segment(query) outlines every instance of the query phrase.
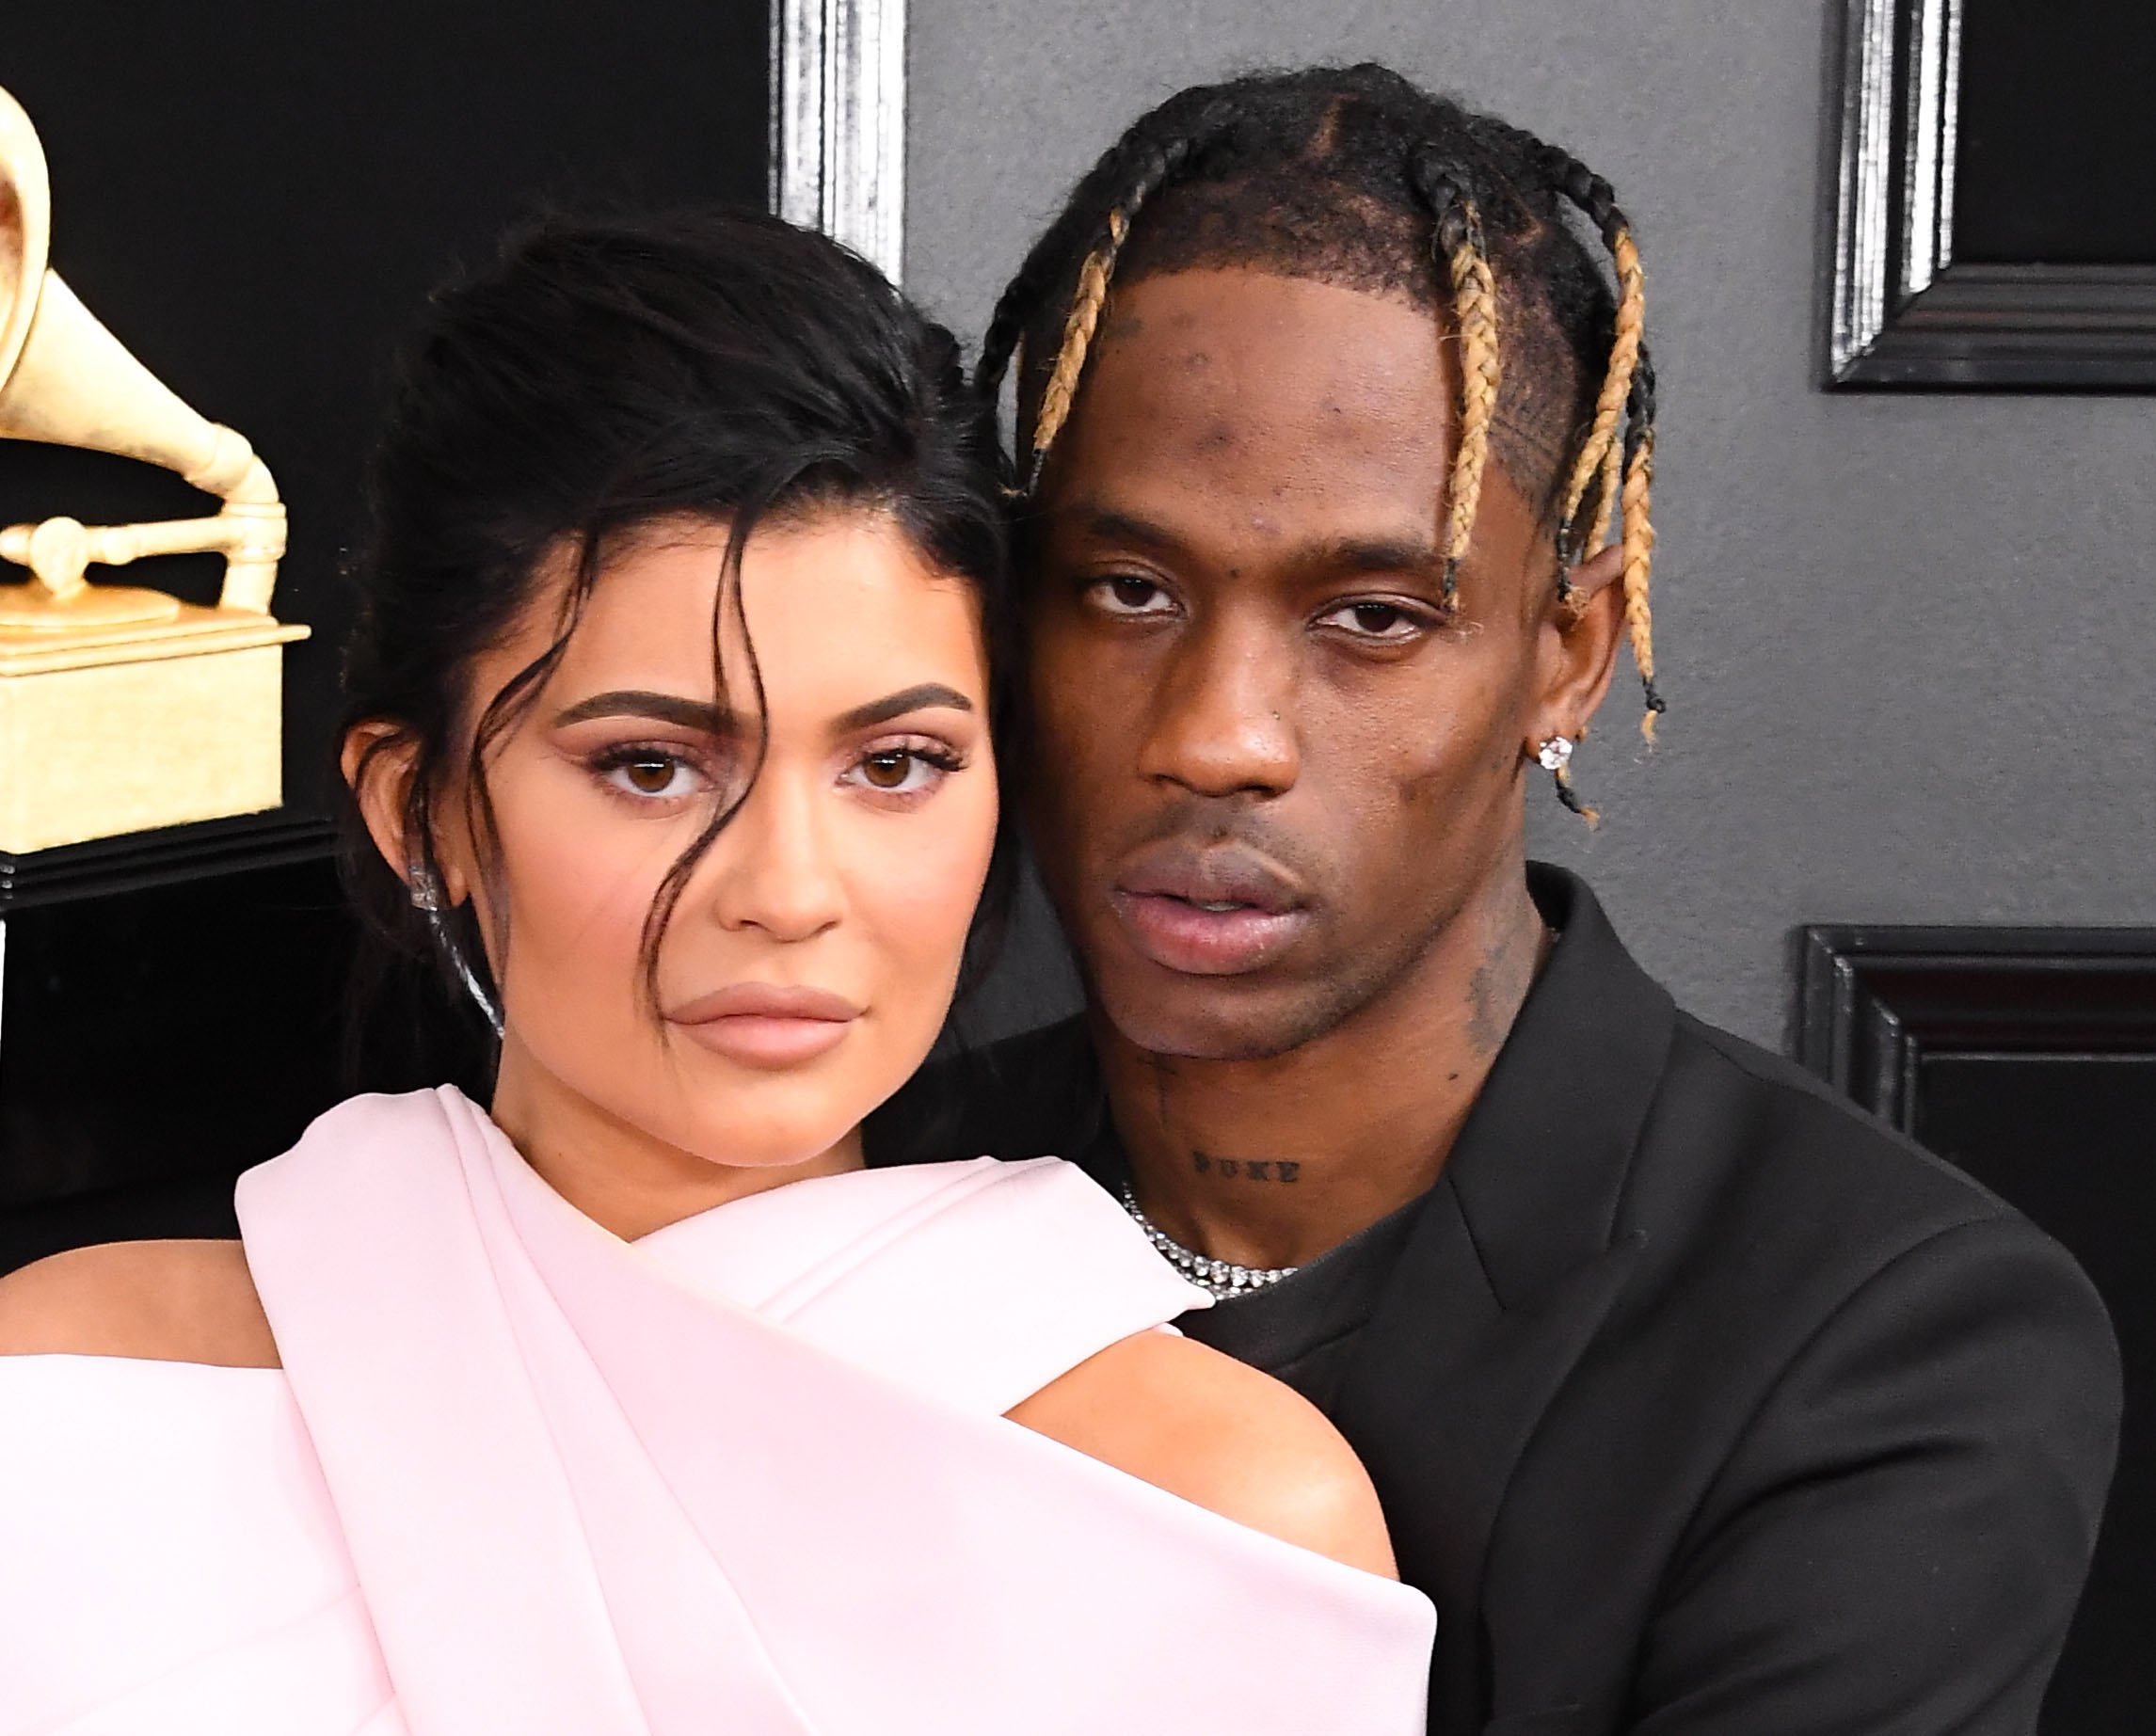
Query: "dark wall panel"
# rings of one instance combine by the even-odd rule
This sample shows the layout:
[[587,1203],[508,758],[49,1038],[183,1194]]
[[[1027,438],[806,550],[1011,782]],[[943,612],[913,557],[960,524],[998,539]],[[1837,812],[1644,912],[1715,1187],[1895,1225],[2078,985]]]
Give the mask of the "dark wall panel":
[[2140,0],[1964,0],[1955,254],[1969,262],[2156,263],[2156,200],[2149,198],[2148,170],[2156,156],[2156,8]]
[[[445,266],[484,247],[508,216],[540,199],[765,199],[768,8],[743,0],[647,0],[602,8],[563,0],[222,0],[216,7],[109,0],[9,0],[0,15],[0,78],[38,125],[52,169],[56,269],[152,370],[204,414],[239,428],[269,462],[291,508],[292,539],[276,611],[315,628],[314,639],[288,652],[287,800],[317,806],[334,708],[335,648],[350,614],[335,572],[355,523],[362,454],[375,413],[385,356]],[[205,498],[144,466],[0,442],[0,523],[66,513],[91,521],[194,515]],[[212,601],[219,565],[193,558],[155,562],[130,577]]]
[[1914,1133],[1925,1143],[2008,1199],[2073,1251],[2111,1310],[2128,1376],[2117,1475],[2083,1607],[2047,1708],[2046,1729],[2068,1735],[2131,1728],[2147,1711],[2149,1673],[2129,1663],[2144,1658],[2147,1613],[2156,1609],[2156,1273],[2148,1260],[2149,1235],[2156,1223],[2156,1055],[1940,1055],[1920,1062]]
[[1815,926],[1802,933],[1798,1048],[1805,1062],[1861,1104],[1968,1171],[2058,1240],[2078,1261],[2110,1311],[2125,1373],[2118,1465],[2086,1587],[2043,1712],[2043,1736],[2100,1736],[2143,1727],[2156,1684],[2156,1660],[2144,1639],[2156,1601],[2156,1282],[2147,1254],[2156,1204],[2156,930]]

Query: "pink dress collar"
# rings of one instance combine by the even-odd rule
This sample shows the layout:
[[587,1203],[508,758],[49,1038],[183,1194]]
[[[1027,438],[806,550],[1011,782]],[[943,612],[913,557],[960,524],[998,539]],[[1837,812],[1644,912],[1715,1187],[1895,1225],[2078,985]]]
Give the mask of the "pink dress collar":
[[[1183,1313],[1193,1298],[1110,1200],[1068,1165],[953,1164],[833,1177],[759,1194],[626,1245],[547,1189],[475,1106],[446,1091],[353,1100],[316,1123],[295,1152],[247,1175],[238,1195],[245,1244],[354,1589],[341,1620],[380,1663],[305,1728],[434,1736],[926,1736],[991,1729],[1050,1736],[1185,1729],[1195,1720],[1255,1736],[1329,1728],[1392,1736],[1420,1732],[1434,1614],[1422,1595],[1252,1532],[1005,1421],[998,1411],[1110,1342]],[[195,1728],[165,1721],[47,1725],[73,1736]],[[281,1736],[301,1726],[230,1716],[219,1736]],[[0,1564],[0,1619],[35,1595]],[[248,1646],[273,1658],[276,1634],[253,1634]]]

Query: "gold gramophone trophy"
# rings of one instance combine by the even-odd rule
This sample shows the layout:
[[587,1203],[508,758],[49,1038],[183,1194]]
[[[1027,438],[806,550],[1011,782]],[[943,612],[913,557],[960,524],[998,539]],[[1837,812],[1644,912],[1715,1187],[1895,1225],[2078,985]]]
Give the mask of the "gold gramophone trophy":
[[[103,451],[168,468],[224,502],[214,517],[137,525],[88,527],[68,517],[0,528],[0,559],[30,569],[27,583],[0,583],[0,853],[17,854],[115,835],[274,808],[281,803],[281,647],[309,629],[278,622],[267,613],[286,535],[285,511],[267,469],[240,434],[200,417],[144,369],[47,267],[51,201],[44,156],[26,114],[0,88],[0,437]],[[216,607],[190,606],[159,591],[89,582],[89,566],[120,566],[154,554],[220,551],[228,563]]]

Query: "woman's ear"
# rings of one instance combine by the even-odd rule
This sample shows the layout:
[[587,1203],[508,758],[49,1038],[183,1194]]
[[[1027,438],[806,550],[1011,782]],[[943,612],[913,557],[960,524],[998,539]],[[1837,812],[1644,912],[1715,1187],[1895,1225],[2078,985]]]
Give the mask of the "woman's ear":
[[367,720],[347,729],[340,755],[340,766],[372,839],[392,872],[408,885],[425,855],[420,840],[407,836],[409,796],[417,760],[418,743],[409,734],[387,720]]
[[1536,707],[1538,740],[1559,735],[1577,740],[1584,736],[1610,684],[1624,629],[1621,546],[1613,543],[1570,571],[1570,598],[1553,601],[1544,621],[1540,688]]

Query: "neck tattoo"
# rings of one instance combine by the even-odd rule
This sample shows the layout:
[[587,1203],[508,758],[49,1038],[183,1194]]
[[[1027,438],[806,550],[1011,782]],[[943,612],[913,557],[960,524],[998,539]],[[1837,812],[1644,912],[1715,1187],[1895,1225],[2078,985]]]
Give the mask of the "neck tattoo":
[[1185,1279],[1205,1289],[1220,1301],[1255,1293],[1293,1275],[1300,1267],[1293,1266],[1271,1268],[1254,1268],[1216,1260],[1182,1246],[1149,1219],[1138,1203],[1132,1185],[1126,1180],[1120,1194],[1124,1207],[1154,1247]]

